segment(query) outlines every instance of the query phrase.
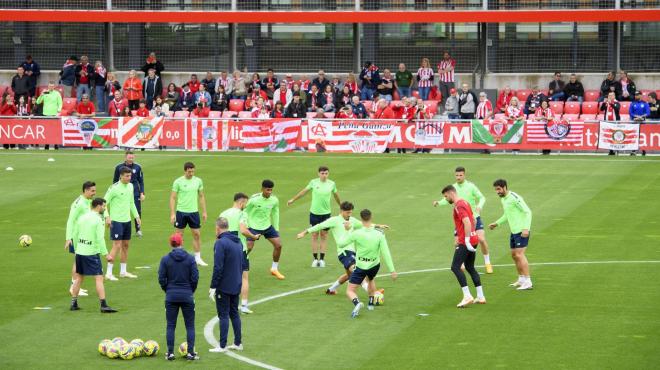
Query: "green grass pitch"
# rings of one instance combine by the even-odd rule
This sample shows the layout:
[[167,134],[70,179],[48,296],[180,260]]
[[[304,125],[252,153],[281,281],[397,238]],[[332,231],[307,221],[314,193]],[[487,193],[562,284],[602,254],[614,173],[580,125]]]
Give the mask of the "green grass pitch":
[[[213,219],[231,205],[234,192],[257,193],[262,179],[273,178],[282,209],[281,220],[284,249],[280,266],[287,279],[279,282],[268,274],[272,249],[266,241],[259,241],[251,255],[251,301],[334,281],[341,271],[331,239],[325,269],[311,268],[310,238],[297,241],[294,236],[308,224],[309,195],[288,208],[285,202],[315,176],[318,165],[328,165],[342,199],[354,202],[357,210],[370,207],[377,222],[391,225],[387,236],[398,272],[404,272],[395,283],[384,275],[376,282],[386,290],[385,305],[352,320],[344,286],[337,296],[324,296],[324,286],[253,305],[254,314],[243,317],[245,357],[283,369],[335,369],[358,368],[389,369],[486,368],[656,369],[660,358],[660,262],[660,160],[652,158],[497,156],[457,155],[432,156],[291,154],[287,155],[137,153],[137,161],[144,167],[147,198],[143,205],[144,238],[132,240],[129,270],[139,275],[139,279],[105,283],[109,304],[121,311],[115,315],[100,315],[92,280],[84,281],[91,296],[78,299],[83,311],[70,312],[68,288],[72,256],[64,251],[64,230],[69,205],[79,193],[83,180],[95,180],[101,197],[111,183],[113,167],[123,159],[122,152],[62,152],[0,153],[0,241],[3,249],[0,273],[0,369],[138,368],[142,369],[193,368],[250,369],[254,366],[225,355],[208,353],[210,346],[204,338],[204,326],[216,313],[207,293],[212,267],[201,268],[196,310],[197,347],[202,360],[189,364],[179,359],[169,364],[163,358],[165,343],[164,295],[157,283],[158,262],[169,250],[167,239],[170,233],[168,202],[172,181],[182,174],[183,161],[192,160],[204,182],[210,219],[203,227],[203,258],[212,263]],[[508,180],[511,189],[524,197],[534,213],[529,257],[535,290],[518,292],[507,286],[516,276],[509,253],[507,227],[486,232],[496,273],[481,276],[488,303],[459,311],[460,288],[448,268],[453,251],[451,209],[430,206],[443,186],[453,182],[453,168],[465,165],[468,179],[476,183],[488,199],[481,217],[487,224],[501,215],[499,199],[489,185],[500,176]],[[96,353],[99,340],[117,336],[157,340],[162,347],[158,357],[125,361],[108,359]],[[16,245],[20,234],[32,235],[33,245],[23,250]],[[177,329],[177,344],[186,339],[182,318]],[[186,245],[190,246],[190,232],[185,232]],[[33,310],[48,305],[51,310]],[[578,264],[572,262],[607,262]]]

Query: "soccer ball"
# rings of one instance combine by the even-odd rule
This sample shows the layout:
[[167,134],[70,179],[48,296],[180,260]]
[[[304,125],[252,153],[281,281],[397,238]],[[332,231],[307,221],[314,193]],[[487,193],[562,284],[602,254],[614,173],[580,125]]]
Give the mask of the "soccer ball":
[[384,303],[384,294],[380,292],[376,292],[374,295],[374,304],[377,306],[383,305]]
[[29,247],[32,243],[32,238],[28,235],[21,235],[19,238],[19,246],[24,248]]
[[144,353],[144,341],[140,339],[135,339],[130,342],[130,345],[134,347],[135,351],[135,357],[138,357],[143,355]]
[[[187,341],[182,342],[178,348],[179,354],[182,356],[186,356],[188,353],[188,346]],[[195,352],[195,348],[193,348],[193,352]]]
[[110,359],[114,359],[119,357],[119,348],[114,342],[110,341],[107,346],[105,355]]
[[98,346],[98,350],[101,355],[105,356],[107,353],[108,347],[113,344],[112,343],[109,339],[105,339],[101,341]]
[[127,342],[124,338],[120,337],[116,337],[112,339],[112,341],[115,345],[120,346],[128,344]]
[[130,360],[134,358],[136,353],[135,352],[135,347],[129,344],[125,344],[120,347],[119,352],[120,358],[124,360]]
[[144,343],[144,354],[147,356],[153,356],[157,354],[159,350],[159,346],[157,342],[153,340],[149,340]]

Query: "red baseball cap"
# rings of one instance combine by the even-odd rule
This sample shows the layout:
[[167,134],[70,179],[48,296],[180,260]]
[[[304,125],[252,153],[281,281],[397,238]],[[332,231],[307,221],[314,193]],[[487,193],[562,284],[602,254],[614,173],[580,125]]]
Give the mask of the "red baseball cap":
[[178,233],[175,233],[171,235],[169,239],[170,245],[173,247],[177,247],[182,245],[183,241],[182,235]]
[[450,93],[455,93],[456,91],[456,89],[455,88],[451,88],[450,91]]

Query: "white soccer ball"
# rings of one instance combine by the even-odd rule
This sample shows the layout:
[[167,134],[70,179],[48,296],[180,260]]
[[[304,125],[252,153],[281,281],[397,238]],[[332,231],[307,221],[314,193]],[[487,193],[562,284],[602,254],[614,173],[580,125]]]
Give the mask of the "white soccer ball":
[[32,243],[32,238],[28,235],[21,235],[19,238],[19,246],[23,248],[29,247]]

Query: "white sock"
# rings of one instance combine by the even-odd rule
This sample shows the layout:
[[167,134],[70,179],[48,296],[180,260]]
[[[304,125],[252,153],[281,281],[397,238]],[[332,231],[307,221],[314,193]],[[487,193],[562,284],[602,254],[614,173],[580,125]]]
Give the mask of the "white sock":
[[272,268],[270,269],[277,270],[278,270],[278,267],[279,263],[277,262],[272,262]]
[[341,284],[339,281],[335,281],[328,289],[331,291],[333,291],[337,289]]
[[108,262],[107,265],[107,270],[106,274],[108,275],[112,275],[113,273],[113,263]]
[[530,276],[524,276],[525,282],[526,282],[530,284],[532,284],[532,281]]
[[490,258],[488,254],[485,254],[483,255],[485,264],[490,264],[491,262],[490,263]]
[[477,286],[476,289],[477,293],[477,297],[480,298],[485,298],[484,295],[483,291],[483,287],[481,286]]
[[363,289],[367,292],[368,292],[368,282],[365,280],[364,280],[361,285]]
[[518,280],[519,283],[521,283],[525,282],[525,276],[521,275],[519,275]]
[[242,299],[241,303],[243,307],[244,306],[247,307],[248,305],[248,300],[246,299]]
[[201,260],[201,252],[196,252],[194,253],[196,260]]
[[125,263],[120,263],[120,274],[125,274],[127,271],[127,264]]
[[467,297],[471,296],[471,294],[469,290],[469,287],[467,286],[463,287],[462,286],[463,295],[464,293],[464,298]]

